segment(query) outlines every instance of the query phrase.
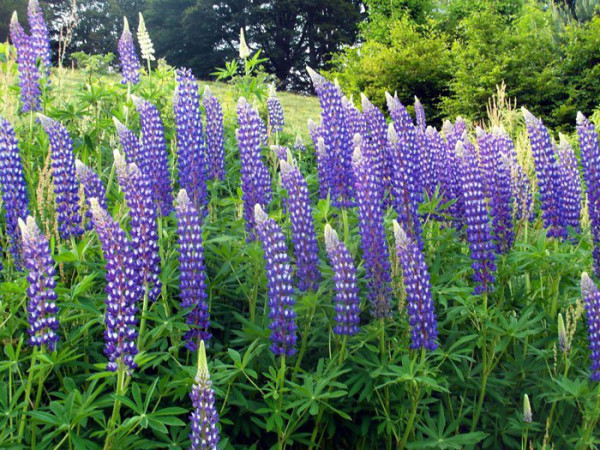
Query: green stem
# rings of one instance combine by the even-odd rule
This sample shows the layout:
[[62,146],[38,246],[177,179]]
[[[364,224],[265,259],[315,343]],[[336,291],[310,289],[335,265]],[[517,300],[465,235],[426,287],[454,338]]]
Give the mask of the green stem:
[[25,395],[25,400],[22,413],[21,421],[19,427],[18,438],[18,442],[21,443],[23,438],[25,425],[26,421],[26,413],[30,402],[30,398],[31,390],[33,382],[33,370],[35,365],[36,357],[38,352],[37,347],[33,353],[31,359],[31,365],[29,371],[29,376],[27,380]]
[[298,371],[301,365],[302,360],[306,350],[309,332],[312,321],[312,319],[314,316],[316,308],[316,302],[315,302],[309,313],[304,329],[302,338],[301,347],[295,366],[295,371]]
[[348,245],[350,238],[349,226],[348,219],[348,213],[347,208],[343,207],[341,209],[341,214],[344,233],[344,242],[346,246]]
[[[112,448],[112,440],[115,430],[116,422],[119,414],[121,403],[119,399],[115,399],[113,406],[112,414],[108,425],[107,434],[104,446],[105,450]],[[118,371],[117,378],[117,382],[115,388],[116,394],[120,396],[124,394],[125,374],[125,370],[120,364]]]
[[[278,400],[278,413],[283,417],[283,410],[282,412],[283,404],[283,396],[285,376],[286,366],[286,358],[284,354],[281,358],[281,366],[278,383],[279,384],[278,389],[279,393]],[[285,436],[281,428],[278,424],[278,449],[281,450],[284,448],[285,440]]]
[[[38,409],[41,399],[43,385],[44,379],[40,376],[38,379],[38,386],[37,390],[35,403],[34,407],[34,411]],[[36,433],[37,435],[36,426],[36,421],[33,417],[30,424],[31,428],[31,448],[35,450],[36,444]]]
[[148,305],[149,295],[148,293],[149,289],[147,285],[143,288],[145,289],[142,308],[141,317],[140,329],[138,339],[138,347],[141,352],[144,343],[143,338],[145,328],[147,316],[146,316]]
[[[482,407],[486,389],[489,370],[488,369],[487,340],[486,332],[487,330],[486,326],[485,321],[482,324],[483,345],[483,349],[482,374],[482,380],[479,395],[478,402],[473,416],[472,429],[472,433],[476,430]],[[486,292],[483,296],[483,300],[485,316],[486,321],[487,319],[487,311],[488,296]]]
[[419,403],[420,399],[420,389],[417,383],[415,395],[413,397],[413,402],[410,416],[407,424],[405,430],[402,440],[399,446],[400,450],[404,449],[411,433],[413,429],[414,422],[418,408]]

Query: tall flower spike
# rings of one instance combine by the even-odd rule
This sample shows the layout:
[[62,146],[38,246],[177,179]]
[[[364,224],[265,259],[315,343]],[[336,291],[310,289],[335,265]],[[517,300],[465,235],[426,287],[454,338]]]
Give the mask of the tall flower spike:
[[358,295],[359,291],[357,284],[356,268],[349,252],[345,245],[341,242],[335,230],[328,223],[325,227],[324,234],[326,249],[334,271],[334,280],[336,293],[334,298],[335,308],[335,317],[336,325],[334,328],[334,332],[339,335],[355,335],[359,330],[360,299]]
[[545,228],[548,228],[548,237],[566,237],[566,231],[563,214],[562,207],[560,179],[559,169],[550,135],[543,123],[526,109],[522,108],[523,115],[527,129],[529,135],[539,189],[542,213]]
[[194,409],[190,416],[191,428],[190,438],[191,442],[190,450],[216,450],[220,437],[217,426],[219,419],[217,410],[215,406],[215,395],[209,373],[204,341],[201,341],[198,353],[198,361],[197,372],[190,396]]
[[358,216],[361,239],[361,245],[368,283],[368,297],[371,304],[372,313],[375,318],[383,318],[390,315],[391,282],[389,256],[384,225],[383,196],[374,169],[372,161],[363,155],[359,144],[354,150],[353,161],[355,180],[355,193],[358,210]]
[[41,110],[41,103],[40,98],[41,94],[39,81],[40,75],[37,66],[37,54],[33,44],[33,39],[28,35],[24,31],[18,20],[17,13],[14,11],[10,25],[10,32],[11,40],[17,50],[17,62],[19,75],[20,95],[22,104],[21,109],[22,113]]
[[123,31],[118,43],[118,50],[120,59],[122,76],[121,83],[124,84],[130,83],[135,84],[139,83],[140,79],[140,65],[136,51],[135,46],[126,16],[124,18],[124,26]]
[[27,189],[22,162],[13,126],[7,121],[0,116],[0,190],[4,204],[5,214],[6,230],[10,244],[10,250],[15,262],[16,266],[20,267],[22,259],[22,254],[21,237],[18,224],[18,219],[27,217],[29,213],[28,208],[28,202]]
[[56,317],[58,313],[56,288],[54,263],[51,256],[48,240],[40,231],[33,217],[28,216],[25,222],[20,217],[18,221],[21,231],[25,269],[29,272],[27,278],[29,285],[27,292],[29,299],[27,306],[29,325],[30,345],[40,347],[47,345],[50,352],[54,350],[59,339],[58,332],[59,323]]
[[237,104],[238,123],[239,127],[236,131],[241,163],[241,185],[243,194],[245,223],[249,241],[254,240],[254,218],[254,205],[259,204],[265,209],[271,200],[271,182],[269,172],[263,161],[261,153],[261,143],[260,118],[257,111],[249,105],[245,98],[241,97]]
[[33,51],[36,55],[36,57],[41,59],[44,72],[49,75],[51,64],[51,56],[49,32],[40,7],[38,0],[29,0],[27,12],[30,28]]
[[281,177],[282,183],[288,194],[288,206],[292,232],[292,239],[297,269],[298,286],[301,291],[317,289],[320,276],[318,268],[318,246],[313,221],[309,190],[306,181],[289,153],[289,162],[280,159]]
[[190,351],[195,351],[201,341],[210,339],[211,335],[208,329],[210,325],[209,316],[209,310],[207,302],[205,265],[204,260],[204,248],[202,234],[201,218],[186,191],[181,189],[177,198],[176,213],[178,220],[178,230],[180,273],[180,290],[181,308],[189,311],[186,315],[186,322],[191,329],[185,333],[186,346]]
[[239,55],[241,59],[245,60],[251,55],[251,51],[246,42],[245,36],[243,28],[240,28],[240,38],[239,51]]
[[[106,197],[106,191],[104,186],[97,173],[79,160],[77,159],[75,163],[76,167],[77,177],[83,187],[86,201],[88,208],[91,207],[90,199],[96,198],[102,208],[107,210]],[[92,215],[89,209],[86,214],[89,220],[87,225],[87,229],[91,229],[92,225],[91,221]]]
[[445,138],[444,155],[442,159],[443,163],[440,167],[440,183],[444,197],[443,198],[444,202],[454,201],[446,210],[453,217],[453,224],[458,230],[462,226],[463,218],[463,211],[462,198],[463,192],[462,187],[460,158],[458,158],[455,151],[457,143],[463,136],[457,136],[456,127],[448,121],[444,121],[442,129]]
[[159,277],[161,270],[161,262],[159,252],[157,222],[157,213],[151,197],[151,192],[149,182],[146,176],[142,174],[136,164],[127,164],[119,151],[115,150],[114,155],[116,170],[120,186],[125,195],[125,199],[129,210],[132,243],[139,284],[143,288],[140,292],[141,295],[147,293],[150,301],[155,301],[159,296],[161,289],[161,282]]
[[66,240],[70,238],[79,236],[83,233],[79,202],[79,187],[76,176],[75,160],[73,150],[73,143],[66,128],[58,122],[46,116],[39,114],[39,120],[49,138],[52,161],[52,173],[60,236]]
[[132,96],[133,101],[140,115],[142,135],[141,140],[142,146],[141,150],[139,167],[143,174],[151,180],[152,197],[157,207],[162,215],[167,216],[172,210],[172,192],[169,169],[168,155],[165,140],[163,125],[160,113],[154,105],[147,101],[136,96]]
[[213,179],[224,179],[225,175],[225,160],[224,139],[223,116],[222,108],[217,98],[213,96],[208,86],[206,86],[203,95],[203,105],[205,110],[206,120],[206,152],[209,176]]
[[139,296],[138,270],[131,244],[121,228],[99,204],[93,197],[90,201],[94,227],[101,243],[106,265],[106,285],[105,290],[107,297],[105,301],[106,307],[105,317],[106,329],[104,334],[105,344],[104,352],[108,359],[107,370],[114,372],[121,367],[126,368],[131,373],[137,366],[134,359],[138,351],[136,344],[138,333],[136,329],[137,322],[136,315],[137,311],[136,302]]
[[280,133],[283,131],[284,121],[284,115],[282,106],[276,94],[275,86],[271,84],[269,92],[269,96],[267,100],[268,118],[269,127],[270,133]]
[[591,381],[600,382],[600,292],[587,273],[583,272],[581,280],[581,290],[583,299],[585,306],[588,325],[588,333],[591,363]]
[[371,103],[365,95],[361,93],[361,99],[362,113],[367,125],[367,132],[365,136],[366,152],[368,156],[372,161],[376,175],[379,180],[380,188],[383,192],[384,200],[384,207],[390,206],[392,189],[391,185],[392,173],[392,162],[387,152],[388,149],[386,144],[387,136],[387,125],[386,120],[382,112],[376,106]]
[[298,152],[306,152],[306,147],[303,140],[301,135],[298,133],[296,136],[293,146],[293,149]]
[[189,195],[199,213],[204,214],[207,210],[207,175],[206,148],[204,142],[203,127],[200,109],[200,98],[197,81],[189,69],[182,68],[176,71],[177,84],[173,104],[177,132],[178,166],[180,185]]
[[395,220],[393,224],[397,255],[403,270],[403,280],[407,296],[407,309],[411,331],[411,343],[410,348],[414,349],[423,348],[434,351],[437,347],[436,339],[437,335],[437,322],[434,305],[432,299],[430,278],[427,266],[422,252],[418,246],[404,231]]
[[144,19],[141,12],[139,12],[139,22],[137,32],[137,36],[142,58],[149,62],[156,59],[154,55],[155,53],[154,47],[146,27]]
[[594,247],[593,253],[594,265],[594,271],[597,276],[600,276],[600,173],[597,168],[600,167],[600,144],[598,139],[598,135],[593,124],[580,112],[577,114],[577,130],[585,183],[588,201],[588,206],[591,225],[591,230]]
[[414,109],[416,118],[417,126],[420,130],[425,131],[427,127],[426,121],[426,117],[423,105],[422,104],[419,99],[415,96]]
[[293,295],[292,274],[284,236],[279,225],[264,212],[260,204],[255,204],[255,212],[256,230],[263,247],[268,284],[268,301],[271,336],[270,337],[272,344],[270,348],[275,356],[292,356],[295,352],[295,346],[297,338],[295,320],[296,314],[293,308],[295,304]]
[[464,210],[467,238],[469,243],[473,270],[473,280],[475,284],[474,295],[492,292],[494,287],[495,278],[494,273],[496,269],[495,262],[494,246],[491,234],[491,228],[486,206],[484,183],[475,148],[469,141],[466,146],[460,140],[457,144],[457,155],[462,158],[462,175]]
[[136,163],[138,166],[142,163],[141,158],[141,145],[138,137],[115,117],[113,117],[113,121],[117,130],[119,141],[128,163]]
[[578,231],[580,226],[581,206],[581,183],[577,160],[573,149],[564,135],[560,134],[560,142],[558,146],[559,168],[559,172],[562,190],[562,196],[561,196],[565,225],[573,228]]
[[531,406],[529,396],[526,394],[524,394],[523,403],[523,421],[526,423],[531,423],[533,419],[532,409]]

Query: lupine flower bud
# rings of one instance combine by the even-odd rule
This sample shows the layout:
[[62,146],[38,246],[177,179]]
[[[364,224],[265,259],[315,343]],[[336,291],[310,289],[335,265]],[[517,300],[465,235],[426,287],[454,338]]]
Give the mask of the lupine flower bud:
[[292,239],[297,269],[298,286],[301,291],[310,290],[316,290],[320,275],[318,268],[318,249],[312,214],[312,209],[310,201],[310,195],[306,181],[294,161],[289,154],[289,162],[284,160],[280,161],[282,183],[288,194],[288,206],[292,232]]
[[17,62],[19,75],[20,97],[22,102],[21,111],[23,113],[41,110],[41,105],[40,98],[41,94],[39,82],[40,75],[36,64],[38,55],[34,46],[33,38],[27,35],[18,21],[17,13],[14,11],[10,25],[10,32],[11,40],[17,50]]
[[44,70],[48,75],[51,65],[51,60],[50,41],[48,29],[41,10],[38,0],[29,0],[27,12],[30,27],[32,48],[37,58],[41,59]]
[[52,158],[52,173],[54,189],[60,236],[64,239],[80,236],[83,232],[81,225],[82,221],[79,204],[79,187],[76,177],[75,161],[72,141],[66,128],[58,122],[46,116],[39,114],[39,120],[49,138]]
[[532,414],[532,410],[529,398],[527,394],[524,394],[523,403],[523,421],[526,423],[531,423],[533,419]]
[[246,42],[243,28],[240,28],[240,36],[239,53],[239,57],[244,60],[246,59],[251,55],[251,51]]
[[125,195],[126,203],[130,210],[129,214],[130,219],[132,246],[140,284],[147,293],[150,301],[156,301],[161,290],[161,282],[159,278],[161,270],[161,263],[158,244],[157,213],[152,200],[150,186],[147,178],[138,168],[136,164],[127,164],[119,151],[115,150],[114,155],[116,170],[120,186]]
[[410,238],[395,220],[393,223],[397,255],[403,270],[403,280],[407,296],[407,304],[409,321],[411,328],[411,349],[423,348],[434,351],[437,347],[436,341],[437,333],[437,320],[431,294],[431,286],[429,272],[422,252],[414,240]]
[[422,104],[419,99],[415,96],[414,109],[416,118],[417,126],[420,130],[425,131],[427,127],[426,121],[426,117],[424,109]]
[[193,351],[197,349],[199,342],[210,339],[211,335],[208,329],[210,325],[206,289],[206,279],[204,257],[204,249],[202,235],[201,219],[196,208],[184,189],[179,192],[177,199],[176,212],[178,220],[178,231],[179,249],[181,301],[180,305],[182,309],[192,309],[186,315],[186,321],[191,329],[185,334],[186,346],[189,350]]
[[30,345],[40,347],[47,344],[49,351],[54,351],[59,338],[57,334],[59,323],[56,317],[58,313],[57,300],[54,263],[52,259],[47,238],[40,231],[33,217],[28,216],[25,222],[19,217],[18,222],[21,231],[23,251],[24,264],[28,274],[27,278],[29,285],[27,292],[29,299],[27,306],[29,325]]
[[204,142],[202,120],[200,110],[200,99],[197,82],[190,70],[181,68],[177,72],[177,86],[173,103],[177,133],[178,159],[178,169],[181,187],[186,190],[199,213],[204,214],[207,210],[207,189],[206,185],[207,175],[206,150]]
[[566,231],[562,208],[560,178],[558,166],[549,132],[543,124],[541,120],[537,118],[526,109],[522,108],[524,118],[530,140],[531,146],[539,188],[543,220],[544,220],[544,225],[548,230],[548,237],[566,237]]
[[359,331],[360,315],[360,302],[358,292],[356,270],[351,256],[348,250],[340,240],[335,230],[327,223],[324,232],[326,249],[334,271],[334,280],[336,293],[334,301],[335,303],[335,317],[336,325],[334,328],[334,332],[339,335],[354,335]]
[[278,159],[279,160],[286,160],[288,157],[289,148],[284,146],[279,145],[271,145],[270,147],[273,152],[274,152]]
[[135,84],[139,83],[140,79],[140,66],[133,39],[126,16],[124,19],[124,26],[123,31],[118,43],[118,50],[121,64],[122,74],[122,78],[121,83],[124,84],[130,83]]
[[162,215],[167,216],[172,210],[172,191],[169,172],[168,155],[165,141],[163,125],[158,109],[154,105],[147,101],[136,96],[132,96],[133,101],[140,115],[142,135],[142,150],[140,156],[140,169],[144,175],[151,180],[152,197]]
[[203,105],[205,109],[206,121],[206,142],[208,170],[210,178],[215,179],[223,179],[225,176],[225,157],[224,144],[223,115],[222,108],[217,98],[213,96],[208,86],[206,86],[203,95]]
[[275,87],[274,85],[271,85],[269,92],[269,96],[267,100],[268,115],[268,119],[269,127],[271,133],[279,133],[283,131],[284,121],[284,115],[282,106],[276,94]]
[[0,191],[2,196],[5,213],[6,230],[10,244],[10,250],[15,262],[16,266],[20,267],[22,258],[21,249],[21,238],[18,223],[19,218],[25,219],[29,215],[28,208],[27,186],[25,180],[22,162],[14,130],[10,123],[0,116]]
[[356,146],[353,157],[353,163],[355,179],[355,192],[358,209],[358,215],[362,249],[368,283],[368,297],[371,303],[372,313],[375,318],[382,318],[390,315],[391,282],[389,256],[384,225],[383,210],[383,196],[372,165],[372,161],[362,155],[360,147]]
[[462,175],[464,214],[468,242],[470,247],[473,272],[473,280],[475,284],[474,295],[491,292],[493,291],[495,279],[494,273],[496,269],[495,263],[494,246],[492,239],[490,221],[487,213],[483,180],[475,148],[469,141],[464,145],[460,140],[457,144],[457,154],[462,157],[463,166]]
[[128,163],[134,163],[140,166],[141,162],[141,147],[139,138],[116,118],[114,116],[113,121],[115,125],[121,146]]
[[563,352],[568,352],[569,348],[568,347],[568,339],[563,318],[562,314],[560,312],[558,315],[558,333],[559,349]]
[[588,207],[591,225],[591,230],[594,246],[593,254],[594,264],[594,271],[596,275],[600,275],[600,173],[597,168],[600,167],[600,146],[597,133],[593,124],[580,112],[577,114],[577,131],[587,195],[588,201]]
[[[105,188],[97,173],[79,160],[75,161],[77,177],[83,187],[86,201],[89,207],[91,208],[90,199],[96,198],[102,208],[107,209]],[[92,228],[91,220],[92,216],[91,211],[88,210],[86,215],[90,221],[87,226],[87,230]]]
[[155,59],[154,53],[155,53],[154,47],[148,32],[146,28],[144,19],[141,12],[139,14],[139,22],[137,32],[137,36],[142,58],[148,61],[154,61]]
[[587,273],[583,272],[581,280],[581,290],[586,312],[588,327],[589,346],[591,353],[590,357],[592,362],[591,367],[591,375],[590,380],[600,382],[600,292]]
[[562,190],[561,196],[565,225],[573,228],[578,231],[580,226],[581,206],[581,183],[578,166],[578,162],[575,156],[573,149],[566,139],[564,135],[560,134],[560,142],[558,148],[560,182]]
[[136,329],[137,322],[136,315],[137,311],[136,302],[139,296],[138,269],[132,247],[121,227],[109,215],[99,204],[96,199],[90,199],[94,227],[101,243],[106,265],[106,309],[105,318],[106,324],[104,352],[108,359],[107,370],[115,372],[121,367],[126,367],[130,373],[137,367],[134,358],[138,351],[136,344],[138,333]]
[[190,450],[216,450],[220,437],[217,425],[219,420],[218,413],[215,406],[215,395],[209,373],[204,341],[201,341],[198,353],[198,367],[197,372],[190,396],[194,409],[190,416],[191,428],[190,438],[191,442]]
[[270,338],[272,343],[271,350],[275,356],[292,356],[295,352],[295,346],[297,338],[295,320],[296,314],[293,309],[295,302],[293,297],[292,274],[284,236],[279,225],[264,212],[260,204],[255,204],[255,212],[256,230],[263,247],[268,283],[268,302],[271,334]]
[[306,152],[306,148],[303,141],[302,136],[298,133],[296,136],[293,146],[293,149],[298,152]]

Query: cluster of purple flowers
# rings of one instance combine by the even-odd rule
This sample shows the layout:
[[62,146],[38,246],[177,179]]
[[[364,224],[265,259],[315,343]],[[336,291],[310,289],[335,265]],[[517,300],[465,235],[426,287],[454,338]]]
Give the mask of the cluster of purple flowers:
[[589,346],[591,351],[591,381],[600,382],[600,292],[597,287],[587,274],[584,272],[581,279],[581,289],[586,311],[588,327]]
[[[97,173],[79,160],[75,161],[77,177],[83,187],[86,201],[88,208],[91,207],[90,199],[96,198],[102,208],[107,209],[105,188]],[[91,229],[92,225],[91,221],[92,215],[90,210],[87,210],[86,215],[90,221],[85,228]]]
[[37,65],[37,61],[38,55],[33,43],[34,41],[33,37],[27,35],[18,21],[17,13],[15,12],[12,17],[10,28],[11,41],[15,46],[17,50],[17,59],[19,75],[20,95],[22,103],[21,112],[39,111],[41,107],[40,97],[41,93],[39,81],[40,75]]
[[123,31],[118,43],[118,49],[121,66],[122,78],[121,83],[126,84],[130,83],[135,84],[139,83],[140,79],[140,65],[132,35],[129,26],[127,18],[124,16],[124,22]]
[[49,32],[40,7],[38,0],[29,0],[27,12],[31,35],[31,43],[33,50],[37,57],[41,59],[41,64],[46,74],[49,75],[51,64],[51,56]]
[[207,161],[209,177],[213,179],[223,179],[225,176],[225,163],[224,140],[223,117],[222,107],[216,97],[214,97],[207,86],[204,91],[203,96],[203,105],[205,110],[206,120],[206,147]]
[[384,206],[388,206],[389,200],[392,190],[391,186],[392,170],[391,157],[390,159],[386,152],[388,148],[386,144],[387,136],[387,126],[385,118],[382,112],[374,105],[369,100],[364,94],[361,94],[361,100],[362,112],[366,125],[366,133],[363,137],[365,144],[365,152],[372,162],[376,176],[386,203]]
[[135,163],[139,166],[141,163],[141,147],[139,138],[130,130],[116,118],[112,118],[117,130],[119,141],[128,163]]
[[274,86],[272,86],[270,90],[268,100],[267,98],[268,119],[269,129],[271,133],[280,133],[283,131],[284,121],[284,116],[283,109],[281,103],[276,94]]
[[559,159],[559,173],[562,192],[561,196],[564,219],[565,226],[569,226],[578,231],[580,225],[581,207],[581,183],[577,160],[573,149],[562,133],[557,151]]

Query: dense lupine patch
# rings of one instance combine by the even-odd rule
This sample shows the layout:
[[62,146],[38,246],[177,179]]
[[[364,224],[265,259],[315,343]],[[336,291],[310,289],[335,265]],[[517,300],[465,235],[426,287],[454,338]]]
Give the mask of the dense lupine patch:
[[271,85],[267,101],[268,117],[268,122],[270,133],[280,133],[283,131],[284,121],[284,116],[283,109],[281,103],[276,94],[274,85]]
[[40,7],[38,0],[29,0],[27,12],[30,28],[32,49],[36,55],[36,57],[41,59],[42,66],[46,74],[50,74],[51,60],[50,39],[49,32]]
[[592,381],[600,382],[600,292],[595,284],[584,271],[581,280],[581,291],[585,306],[587,319],[589,346],[591,353],[590,357],[591,361],[591,375],[590,377]]
[[41,110],[41,102],[40,98],[41,94],[40,86],[39,82],[40,76],[36,63],[38,55],[34,46],[32,37],[26,34],[18,20],[16,11],[12,17],[10,25],[10,34],[11,40],[17,51],[17,59],[19,75],[20,95],[22,104],[21,109],[22,114],[23,113]]
[[124,16],[124,24],[122,33],[118,43],[118,49],[121,67],[121,73],[122,77],[121,82],[123,84],[137,84],[140,80],[140,65],[134,43],[132,34],[130,30],[127,18]]
[[217,98],[213,96],[207,85],[203,94],[203,105],[205,110],[206,122],[206,146],[208,169],[209,177],[215,179],[223,179],[225,175],[224,131],[223,126],[223,115],[222,108]]
[[565,225],[578,230],[580,225],[581,207],[581,182],[579,174],[578,163],[572,147],[566,139],[561,133],[557,151],[559,160],[559,167],[560,183],[562,191],[561,196]]
[[[86,203],[89,208],[91,208],[90,199],[96,198],[99,204],[103,209],[107,209],[106,198],[106,191],[103,183],[97,173],[79,160],[75,161],[77,177],[79,181],[83,186]],[[90,220],[92,217],[91,210],[87,210],[86,215]],[[87,229],[92,229],[91,219],[87,225],[86,224]]]

